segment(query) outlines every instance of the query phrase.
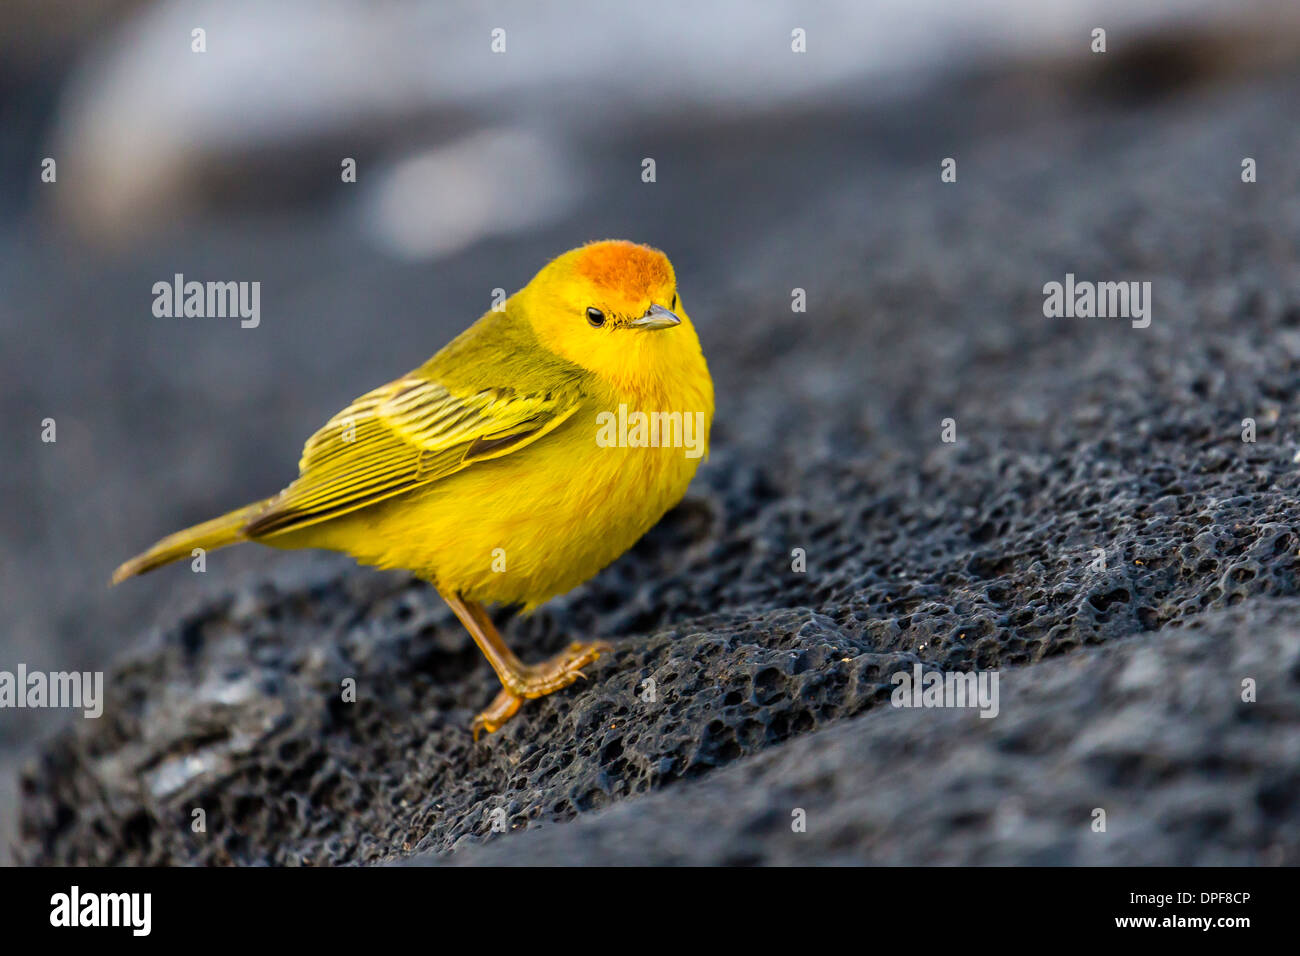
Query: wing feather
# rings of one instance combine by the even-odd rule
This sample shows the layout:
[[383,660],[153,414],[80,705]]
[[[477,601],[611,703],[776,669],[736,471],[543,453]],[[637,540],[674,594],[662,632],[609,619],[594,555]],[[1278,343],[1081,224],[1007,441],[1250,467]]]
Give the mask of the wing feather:
[[362,508],[453,474],[475,462],[507,454],[538,439],[570,417],[579,407],[581,396],[575,387],[531,395],[506,387],[457,392],[415,374],[364,394],[334,416],[306,442],[299,466],[300,477],[268,502],[268,507],[249,521],[244,530],[251,537],[297,529]]

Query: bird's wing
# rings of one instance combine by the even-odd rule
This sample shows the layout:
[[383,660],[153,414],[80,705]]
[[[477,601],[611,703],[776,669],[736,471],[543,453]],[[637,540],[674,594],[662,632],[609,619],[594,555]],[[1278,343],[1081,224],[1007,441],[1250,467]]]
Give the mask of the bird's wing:
[[243,530],[250,538],[296,529],[338,516],[433,482],[477,462],[506,455],[542,437],[577,412],[582,395],[574,388],[531,393],[507,387],[455,391],[415,373],[361,396],[307,440],[300,463],[300,477],[268,502],[267,508],[250,520]]

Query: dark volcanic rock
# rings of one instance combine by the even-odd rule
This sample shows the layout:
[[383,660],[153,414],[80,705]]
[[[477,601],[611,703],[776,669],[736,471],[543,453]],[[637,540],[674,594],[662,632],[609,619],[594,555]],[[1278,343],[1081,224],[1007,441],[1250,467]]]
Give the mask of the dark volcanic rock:
[[[21,855],[31,862],[363,863],[469,848],[469,861],[1300,862],[1297,828],[1297,534],[1300,355],[1299,129],[1279,122],[1297,93],[1295,80],[1273,80],[1126,111],[1083,108],[962,147],[959,184],[940,185],[936,168],[950,144],[921,142],[922,160],[869,158],[789,221],[773,225],[685,295],[700,323],[720,396],[715,451],[685,503],[631,553],[588,585],[505,631],[526,658],[556,651],[574,636],[602,635],[618,646],[579,686],[529,705],[500,733],[472,745],[467,722],[494,694],[492,674],[432,590],[400,576],[348,571],[287,591],[242,592],[181,619],[114,671],[106,715],[55,738],[24,777]],[[916,663],[947,670],[1000,669],[1005,697],[1000,716],[889,709],[890,674]],[[1153,323],[1042,317],[1042,286],[1070,272],[1082,279],[1152,281]],[[1260,183],[1238,181],[1242,153],[1260,159]],[[809,833],[789,834],[793,806],[809,809]],[[1239,703],[1241,678],[1259,680],[1260,703]],[[498,808],[509,830],[546,829],[520,838],[491,833]],[[788,311],[794,286],[809,290],[809,314]],[[1108,810],[1108,834],[1088,830],[1093,807]],[[342,703],[341,683],[355,678],[359,702]],[[1242,442],[1242,419],[1254,419],[1259,441]],[[945,418],[956,421],[956,444],[939,440]],[[205,811],[207,832],[191,832],[193,810]],[[807,572],[792,570],[792,550],[806,551]]]
[[[1300,637],[1295,628],[1300,601],[1285,599],[1256,610],[1215,611],[1183,629],[1084,650],[1066,659],[1002,672],[998,718],[985,720],[968,711],[878,709],[824,731],[799,737],[692,785],[630,800],[565,826],[541,828],[454,855],[422,854],[415,862],[554,865],[577,859],[592,864],[807,864],[811,863],[1112,865],[1300,863]],[[1254,679],[1260,695],[1255,703],[1242,702],[1242,680]],[[1105,811],[1105,830],[1093,829],[1097,809]],[[794,831],[795,810],[802,810],[806,830]]]

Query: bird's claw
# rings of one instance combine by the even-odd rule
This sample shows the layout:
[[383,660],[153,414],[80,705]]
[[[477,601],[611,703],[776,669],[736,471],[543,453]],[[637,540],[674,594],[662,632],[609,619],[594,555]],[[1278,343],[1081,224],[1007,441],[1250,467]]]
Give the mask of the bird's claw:
[[604,641],[574,642],[562,653],[537,665],[529,665],[520,673],[508,675],[509,679],[490,706],[475,717],[471,725],[473,737],[476,743],[481,732],[493,733],[514,715],[525,699],[535,699],[565,688],[579,679],[588,680],[583,668],[597,660],[602,653],[612,652],[612,645]]

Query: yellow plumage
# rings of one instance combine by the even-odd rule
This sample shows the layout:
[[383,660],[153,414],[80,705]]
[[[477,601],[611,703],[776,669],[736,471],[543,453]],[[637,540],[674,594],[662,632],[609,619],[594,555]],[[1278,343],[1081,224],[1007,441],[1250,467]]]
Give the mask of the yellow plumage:
[[168,537],[117,570],[114,582],[186,556],[196,547],[211,549],[248,539],[283,548],[322,548],[341,551],[376,567],[408,569],[434,583],[479,642],[506,686],[475,726],[492,730],[512,714],[520,701],[563,686],[600,652],[598,645],[576,645],[563,659],[530,669],[509,655],[477,603],[518,604],[530,609],[589,578],[625,551],[683,496],[700,460],[680,446],[610,447],[597,441],[603,415],[673,413],[700,417],[704,451],[714,408],[712,384],[694,329],[679,302],[672,266],[658,251],[626,242],[600,242],[576,249],[551,262],[500,311],[490,311],[418,369],[355,400],[307,441],[296,480],[277,495]]

